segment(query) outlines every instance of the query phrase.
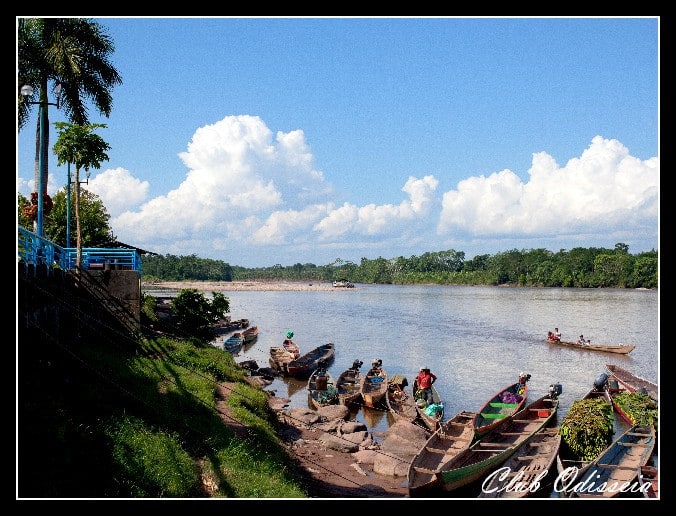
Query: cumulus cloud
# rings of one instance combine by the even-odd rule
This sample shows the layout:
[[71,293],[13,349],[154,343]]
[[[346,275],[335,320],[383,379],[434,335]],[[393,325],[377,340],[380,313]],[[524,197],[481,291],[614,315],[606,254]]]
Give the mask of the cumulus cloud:
[[[258,116],[229,116],[214,124],[199,128],[180,157],[189,170],[184,181],[175,189],[142,205],[138,210],[122,213],[111,222],[119,235],[128,235],[136,241],[155,242],[155,247],[163,247],[170,242],[175,246],[181,240],[200,243],[200,247],[220,246],[224,240],[238,239],[255,243],[266,237],[270,238],[271,243],[284,241],[285,236],[301,221],[301,228],[308,224],[303,217],[310,211],[304,205],[311,200],[326,200],[333,190],[320,171],[314,168],[313,159],[302,131],[280,132],[274,135]],[[292,216],[295,211],[301,212],[299,216]]]
[[149,181],[142,181],[132,176],[130,172],[124,168],[118,167],[119,168],[107,170],[90,178],[86,187],[90,191],[100,197],[103,203],[111,217],[115,217],[124,212],[137,206],[146,199],[149,188]]
[[440,181],[432,175],[410,176],[403,186],[399,203],[370,203],[362,205],[338,200],[331,184],[317,168],[302,130],[273,133],[258,116],[228,116],[213,124],[198,128],[180,157],[188,170],[183,181],[164,195],[147,200],[148,183],[135,178],[125,169],[109,170],[90,180],[90,188],[102,198],[111,215],[111,226],[120,240],[161,253],[211,257],[250,267],[302,261],[306,255],[334,257],[348,252],[370,257],[393,257],[447,249],[468,251],[468,246],[479,244],[481,254],[517,247],[539,247],[540,240],[572,235],[580,245],[587,245],[582,238],[621,242],[637,232],[657,235],[659,165],[657,157],[642,161],[632,156],[620,142],[596,136],[588,148],[561,168],[547,152],[534,153],[526,183],[514,172],[506,169],[484,176],[467,175],[453,190],[438,192]]
[[313,227],[319,232],[319,238],[324,241],[337,238],[348,234],[367,235],[385,235],[398,234],[406,228],[410,230],[411,224],[415,225],[427,216],[434,201],[433,194],[439,182],[432,176],[426,176],[422,179],[410,177],[402,189],[410,197],[397,205],[389,204],[379,205],[371,204],[360,207],[347,203],[331,211]]
[[518,237],[552,235],[577,232],[603,234],[643,225],[657,228],[659,181],[659,164],[656,157],[643,161],[629,155],[628,149],[616,140],[610,140],[597,136],[579,158],[573,158],[562,168],[546,152],[534,153],[528,182],[524,183],[513,171],[505,170],[485,176],[471,177],[458,183],[457,189],[444,193],[437,231],[441,236],[456,232],[478,236],[507,236]]

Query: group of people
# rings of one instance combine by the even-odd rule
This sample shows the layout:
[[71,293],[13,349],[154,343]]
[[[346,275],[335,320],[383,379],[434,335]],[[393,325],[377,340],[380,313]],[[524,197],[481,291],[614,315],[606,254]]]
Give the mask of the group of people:
[[[548,340],[557,341],[561,341],[561,333],[558,328],[554,328],[554,332],[548,330]],[[589,339],[585,339],[583,335],[581,334],[578,339],[576,343],[582,346],[589,346],[591,343]]]
[[581,334],[578,339],[577,344],[583,346],[589,346],[591,343],[589,339],[585,339],[582,334]]
[[558,328],[554,328],[554,332],[550,331],[548,331],[548,340],[553,340],[560,341],[561,339],[561,333]]

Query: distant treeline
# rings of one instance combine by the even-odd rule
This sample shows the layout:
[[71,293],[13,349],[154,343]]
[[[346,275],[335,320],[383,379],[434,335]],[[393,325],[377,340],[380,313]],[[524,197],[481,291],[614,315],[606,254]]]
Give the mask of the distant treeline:
[[614,249],[596,248],[575,248],[568,251],[562,250],[555,253],[545,249],[511,250],[492,255],[484,254],[465,261],[465,252],[451,250],[425,253],[419,256],[374,259],[362,258],[359,264],[339,259],[330,264],[319,266],[310,263],[287,266],[277,265],[260,268],[244,268],[216,260],[199,258],[195,255],[186,256],[160,255],[143,257],[143,281],[244,281],[248,280],[329,282],[342,279],[355,283],[380,284],[424,284],[499,285],[588,288],[603,287],[632,288],[658,288],[658,253],[654,250],[634,255],[629,254],[627,244],[617,243]]

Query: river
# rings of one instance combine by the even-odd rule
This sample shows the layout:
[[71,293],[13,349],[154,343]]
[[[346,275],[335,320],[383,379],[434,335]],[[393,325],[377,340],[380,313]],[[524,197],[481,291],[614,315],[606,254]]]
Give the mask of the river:
[[[535,399],[546,393],[552,383],[561,384],[559,423],[574,401],[584,396],[608,363],[617,364],[648,380],[659,383],[659,291],[653,290],[615,289],[528,288],[480,286],[358,285],[353,289],[338,288],[326,291],[254,291],[222,292],[230,301],[231,319],[247,318],[260,329],[258,340],[238,356],[237,361],[254,360],[262,367],[268,367],[269,347],[280,345],[286,333],[291,330],[303,353],[327,341],[335,344],[336,354],[329,370],[335,378],[357,359],[363,361],[365,371],[373,359],[380,358],[388,374],[404,374],[411,384],[420,367],[428,367],[439,377],[435,385],[441,396],[447,418],[461,410],[476,411],[493,394],[517,380],[521,371],[530,374],[529,397]],[[545,340],[548,331],[558,327],[564,340],[576,340],[581,333],[593,343],[606,344],[632,343],[637,346],[628,356],[549,345]],[[267,388],[291,400],[291,406],[308,407],[306,381],[278,378]],[[376,436],[386,430],[394,420],[384,411],[361,409],[354,418],[365,423]]]

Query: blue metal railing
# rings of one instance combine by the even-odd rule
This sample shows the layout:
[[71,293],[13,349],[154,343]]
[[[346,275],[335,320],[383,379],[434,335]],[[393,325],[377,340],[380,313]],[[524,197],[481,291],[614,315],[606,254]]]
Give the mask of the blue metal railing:
[[[66,270],[76,269],[77,253],[77,248],[63,248],[42,237],[23,228],[18,226],[18,259],[26,264],[41,265],[46,265],[48,271],[56,267]],[[82,269],[115,269],[134,270],[141,274],[141,259],[137,249],[111,248],[81,248]]]

